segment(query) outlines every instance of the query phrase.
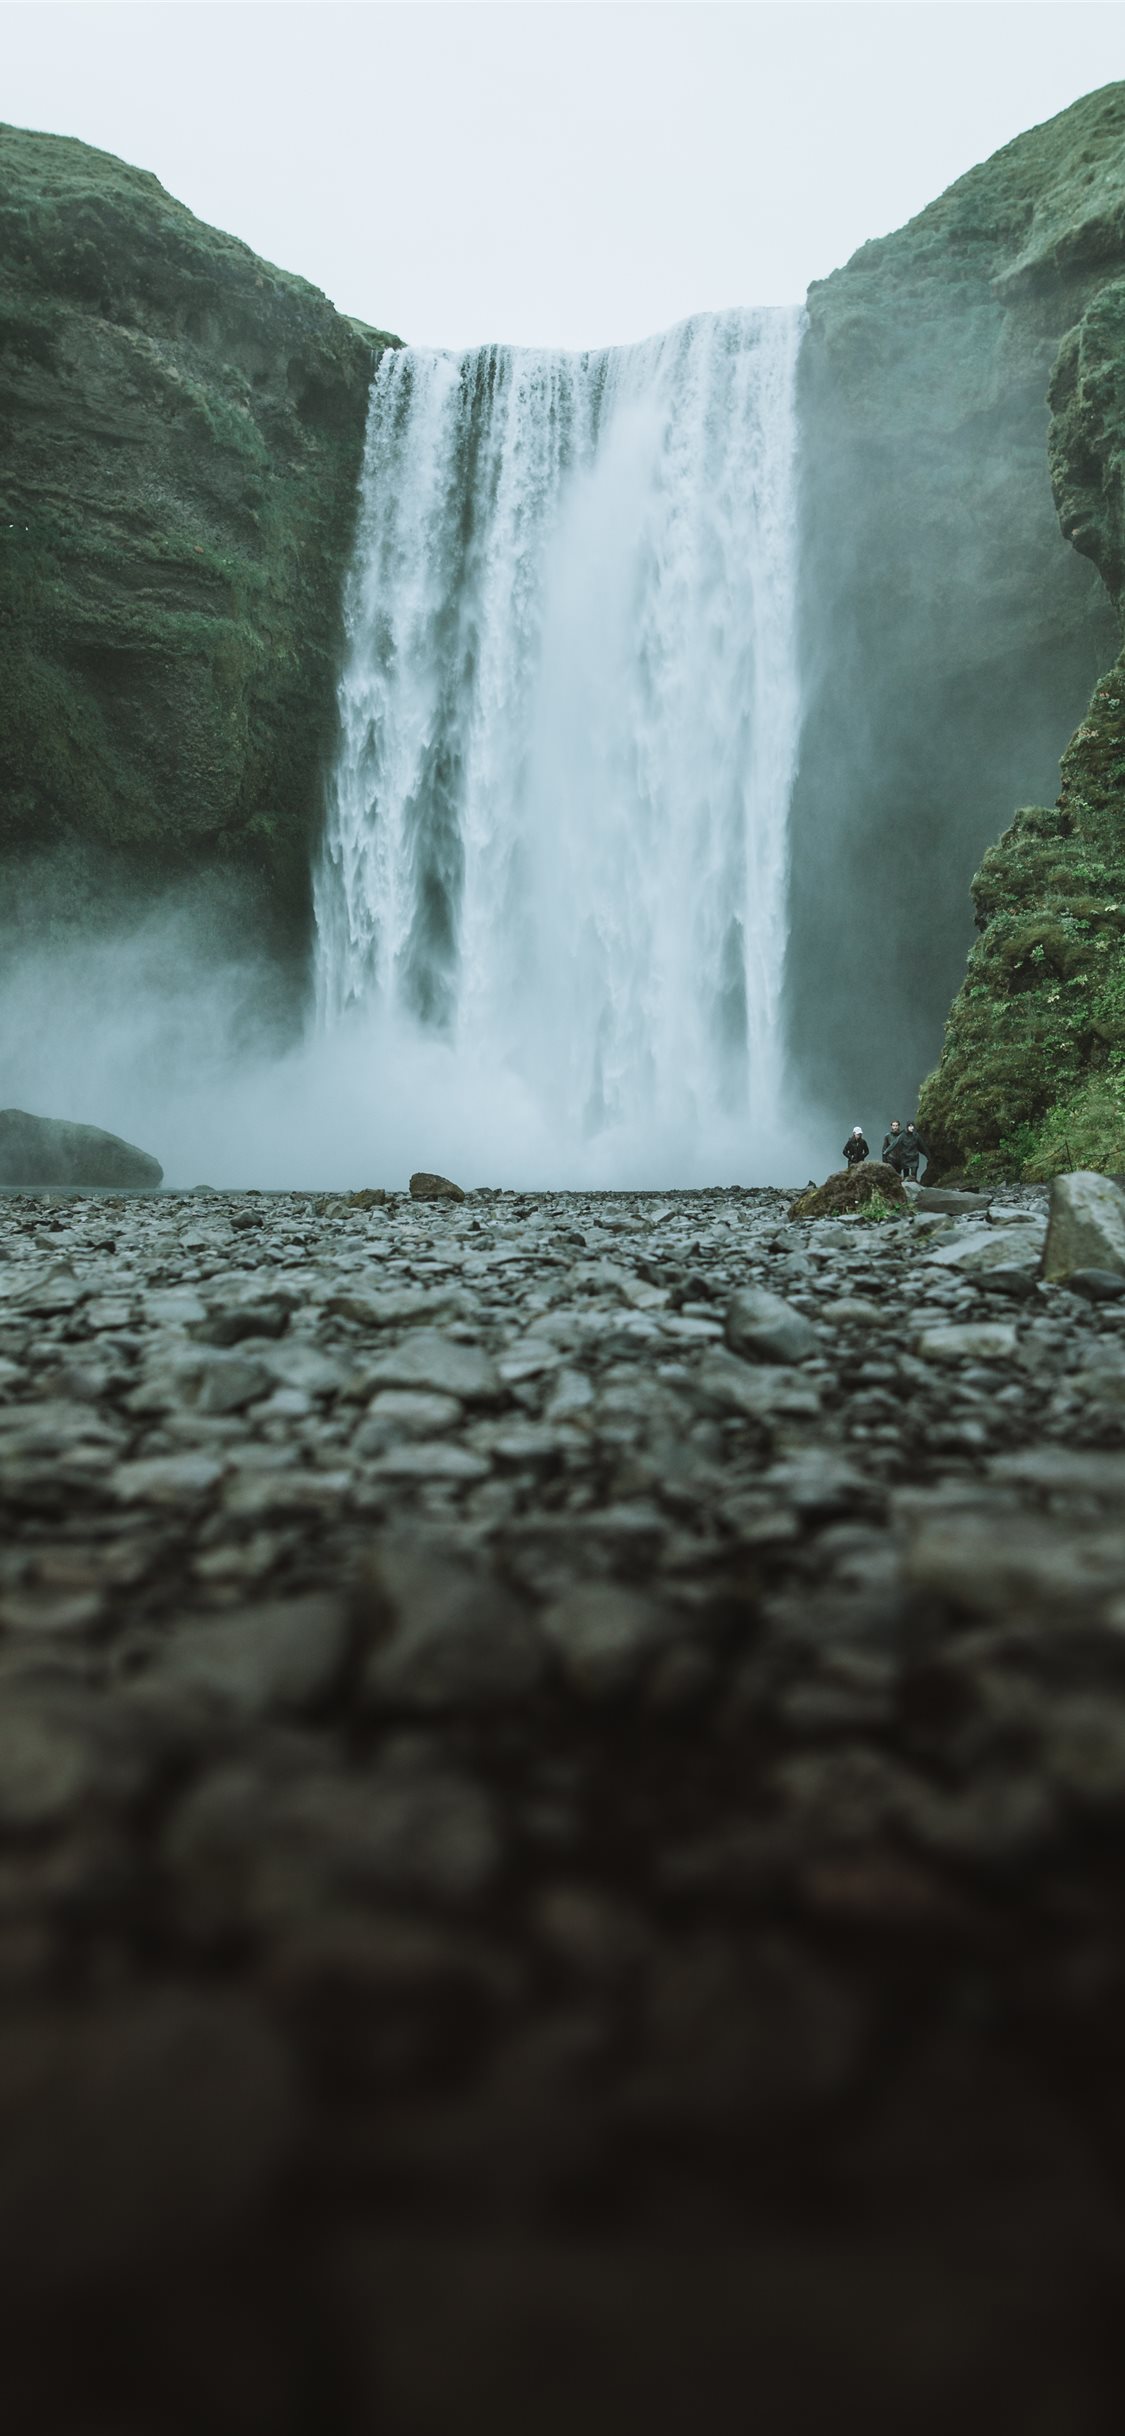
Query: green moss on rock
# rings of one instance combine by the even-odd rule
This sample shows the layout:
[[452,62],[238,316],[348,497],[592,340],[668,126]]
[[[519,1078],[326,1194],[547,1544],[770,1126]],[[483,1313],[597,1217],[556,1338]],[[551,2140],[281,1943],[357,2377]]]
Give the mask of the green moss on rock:
[[940,1167],[962,1169],[970,1181],[1042,1179],[1071,1168],[1125,1172],[1125,657],[1097,687],[1087,715],[1063,760],[1058,805],[1021,811],[985,859],[972,889],[981,931],[947,1024],[942,1059],[920,1095],[919,1123]]
[[10,874],[43,863],[77,871],[76,896],[85,898],[106,873],[144,889],[199,870],[230,872],[280,941],[298,945],[307,934],[309,854],[333,732],[342,571],[350,543],[370,377],[379,346],[398,343],[341,317],[321,294],[195,218],[149,175],[75,141],[0,127],[0,853]]

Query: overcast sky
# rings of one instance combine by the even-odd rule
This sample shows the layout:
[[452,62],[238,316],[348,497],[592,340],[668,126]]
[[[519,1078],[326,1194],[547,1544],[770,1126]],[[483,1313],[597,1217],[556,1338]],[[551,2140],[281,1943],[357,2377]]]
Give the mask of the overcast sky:
[[78,136],[148,168],[197,213],[321,286],[343,308],[422,344],[464,346],[487,338],[570,347],[633,340],[701,308],[794,301],[866,239],[896,227],[997,146],[1125,71],[1125,7],[1116,0],[905,0],[655,5],[652,0],[381,0],[287,0],[130,0],[21,0],[0,7],[0,117],[17,124]]

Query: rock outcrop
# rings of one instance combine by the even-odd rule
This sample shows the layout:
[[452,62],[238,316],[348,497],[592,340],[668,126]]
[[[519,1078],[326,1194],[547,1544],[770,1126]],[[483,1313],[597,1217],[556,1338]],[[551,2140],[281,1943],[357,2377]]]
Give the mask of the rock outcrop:
[[[803,362],[804,642],[808,705],[793,819],[792,1032],[794,1051],[833,1103],[902,1105],[927,1067],[970,940],[968,877],[1018,803],[1053,793],[1060,750],[1119,641],[1106,592],[1060,533],[1047,466],[1048,386],[1055,406],[1055,481],[1067,534],[1108,573],[1120,552],[1120,462],[1107,488],[1120,397],[1120,276],[1125,267],[1125,84],[1088,96],[975,168],[903,230],[861,249],[846,267],[812,289]],[[927,1101],[925,1136],[940,1130]]]
[[162,1183],[163,1170],[156,1158],[113,1134],[87,1124],[36,1116],[17,1109],[0,1110],[0,1188],[111,1189],[154,1189]]
[[309,921],[309,852],[333,730],[342,569],[349,547],[371,369],[386,338],[343,318],[318,291],[197,220],[148,174],[72,140],[0,127],[0,839],[9,908],[48,866],[51,920],[136,890],[145,896],[188,875],[226,876],[282,941],[304,943]]
[[[1125,1170],[1125,663],[1122,656],[1100,682],[1063,760],[1056,803],[1022,808],[984,859],[972,885],[979,939],[950,1014],[940,1064],[926,1086],[921,1105],[926,1133],[946,1168],[965,1166],[972,1177],[1011,1174],[1041,1179],[1069,1168]],[[1096,566],[1119,617],[1125,602],[1125,277],[1099,288],[1060,349],[1051,385],[1050,469],[1062,532]],[[1125,124],[1117,226],[1125,230]]]

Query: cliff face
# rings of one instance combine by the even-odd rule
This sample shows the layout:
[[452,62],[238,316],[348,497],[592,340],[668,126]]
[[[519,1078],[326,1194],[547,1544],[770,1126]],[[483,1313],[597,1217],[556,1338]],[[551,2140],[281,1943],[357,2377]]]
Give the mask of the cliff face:
[[[944,1166],[986,1178],[1015,1173],[1035,1180],[1073,1166],[1125,1171],[1125,655],[1100,683],[1062,762],[1060,787],[1054,807],[1025,807],[986,856],[972,886],[979,939],[949,1017],[941,1061],[922,1093],[923,1124]],[[1125,589],[1125,279],[1100,289],[1061,347],[1051,386],[1050,463],[1060,522],[1073,546],[1094,562],[1119,613]]]
[[[1111,284],[1125,267],[1125,86],[1112,86],[1006,147],[894,236],[863,248],[844,269],[812,290],[802,370],[804,659],[809,699],[794,812],[790,1030],[797,1067],[844,1121],[906,1115],[961,974],[971,933],[968,877],[1019,801],[1054,792],[1059,754],[1098,675],[1118,647],[1117,627],[1103,584],[1059,531],[1048,467],[1048,390],[1056,363],[1056,432],[1065,416],[1059,386],[1077,325],[1109,335]],[[1072,538],[1105,527],[1101,464],[1072,448]]]
[[0,128],[0,849],[9,907],[42,876],[53,918],[196,875],[231,875],[233,897],[283,946],[307,933],[309,843],[320,815],[322,773],[333,730],[342,569],[349,548],[371,370],[384,336],[347,321],[317,291],[199,222],[149,175],[74,141]]

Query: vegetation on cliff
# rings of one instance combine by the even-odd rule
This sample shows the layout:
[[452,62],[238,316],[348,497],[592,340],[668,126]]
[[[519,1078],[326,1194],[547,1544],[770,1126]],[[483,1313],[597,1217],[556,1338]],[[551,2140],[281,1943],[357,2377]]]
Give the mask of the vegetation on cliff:
[[[983,1179],[1015,1174],[1035,1181],[1073,1167],[1125,1172],[1125,656],[1097,686],[1087,714],[1063,758],[1056,806],[1024,809],[984,859],[972,887],[980,938],[948,1020],[941,1062],[922,1091],[921,1122],[943,1165]],[[1072,545],[1096,564],[1120,613],[1125,582],[1125,278],[1100,288],[1061,347],[1051,385],[1050,466],[1060,523]]]
[[149,175],[75,141],[0,127],[0,851],[9,877],[49,862],[53,914],[105,887],[143,889],[198,871],[235,873],[278,936],[299,940],[307,928],[309,852],[333,730],[342,569],[349,547],[371,369],[386,336],[344,319],[319,292],[198,221]]
[[1125,272],[1125,83],[1091,94],[972,170],[906,227],[861,249],[845,267],[812,289],[802,367],[804,736],[793,810],[791,1039],[796,1060],[832,1106],[898,1108],[911,1100],[957,986],[971,938],[967,878],[1019,804],[1050,799],[1067,736],[1119,643],[1104,585],[1067,543],[1104,519],[1100,476],[1069,499],[1062,534],[1047,469],[1048,386],[1082,325],[1082,429],[1092,436],[1094,354],[1110,336],[1109,286]]

